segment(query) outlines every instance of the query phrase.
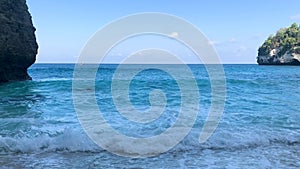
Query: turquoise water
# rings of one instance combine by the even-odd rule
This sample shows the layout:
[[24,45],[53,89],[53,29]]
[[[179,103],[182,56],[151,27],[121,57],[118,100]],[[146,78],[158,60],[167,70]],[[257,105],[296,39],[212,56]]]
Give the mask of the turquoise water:
[[[224,65],[227,84],[227,94],[224,114],[216,131],[208,141],[202,144],[198,142],[199,134],[208,113],[211,102],[211,94],[210,81],[203,65],[189,65],[194,75],[198,85],[200,96],[200,112],[193,128],[186,138],[171,150],[156,157],[137,159],[122,157],[112,154],[99,147],[89,139],[80,125],[73,105],[72,94],[72,81],[74,65],[70,64],[36,64],[30,68],[29,73],[32,77],[33,81],[17,82],[0,85],[0,168],[300,168],[300,83],[300,67],[286,66]],[[118,114],[111,97],[111,80],[117,65],[101,65],[95,81],[97,101],[101,110],[109,123],[121,132],[133,137],[149,137],[160,133],[171,126],[177,118],[181,100],[179,87],[172,77],[163,71],[155,70],[146,70],[138,74],[131,83],[129,96],[135,108],[141,110],[149,109],[150,105],[148,97],[150,91],[154,89],[161,89],[166,94],[167,106],[161,117],[151,125],[145,126],[131,123]]]

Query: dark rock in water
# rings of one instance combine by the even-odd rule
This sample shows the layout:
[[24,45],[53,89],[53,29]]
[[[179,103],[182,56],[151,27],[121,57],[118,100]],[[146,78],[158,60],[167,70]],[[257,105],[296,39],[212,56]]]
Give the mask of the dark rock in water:
[[[279,58],[276,58],[272,57],[274,58],[270,58],[267,60],[262,60],[260,57],[258,60],[258,64],[261,65],[289,65],[300,66],[300,61],[298,59],[292,58],[291,58],[287,61],[283,59],[282,58],[280,62],[278,59]],[[290,55],[291,57],[293,56],[291,55]]]
[[35,62],[38,46],[35,35],[35,29],[32,23],[31,16],[29,12],[26,4],[26,0],[0,0],[0,83],[3,82],[23,80],[27,80],[31,79],[27,72],[27,68],[31,66]]

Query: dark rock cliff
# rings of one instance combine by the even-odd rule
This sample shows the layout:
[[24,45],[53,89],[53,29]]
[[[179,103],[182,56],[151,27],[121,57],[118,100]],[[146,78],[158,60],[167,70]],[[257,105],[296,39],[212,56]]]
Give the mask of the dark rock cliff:
[[291,27],[281,29],[274,35],[269,36],[269,38],[264,42],[260,48],[259,47],[257,61],[259,65],[300,65],[300,29],[299,24],[295,23],[290,26]]
[[35,29],[33,26],[30,13],[26,4],[26,0],[0,0],[0,83],[3,82],[22,80],[27,80],[31,79],[27,72],[27,68],[31,66],[35,61],[38,48],[35,35]]

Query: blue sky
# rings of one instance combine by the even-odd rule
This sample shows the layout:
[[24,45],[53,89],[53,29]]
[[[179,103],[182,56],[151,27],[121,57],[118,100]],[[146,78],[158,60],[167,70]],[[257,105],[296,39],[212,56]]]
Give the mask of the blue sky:
[[40,47],[37,59],[37,63],[72,63],[76,62],[80,52],[90,37],[99,29],[114,20],[127,15],[144,12],[160,12],[167,13],[178,16],[190,22],[199,28],[209,39],[214,46],[223,64],[224,63],[255,63],[255,59],[257,54],[257,49],[266,38],[271,34],[276,32],[279,28],[288,26],[295,22],[300,22],[300,0],[263,0],[249,0],[245,1],[239,0],[208,0],[204,1],[198,0],[162,0],[158,1],[150,0],[100,0],[26,0],[32,15],[34,24],[37,29],[36,35]]

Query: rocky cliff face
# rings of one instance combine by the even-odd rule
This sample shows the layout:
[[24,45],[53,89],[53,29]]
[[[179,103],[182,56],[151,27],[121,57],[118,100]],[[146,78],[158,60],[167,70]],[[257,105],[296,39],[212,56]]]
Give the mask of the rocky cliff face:
[[300,28],[298,24],[297,23],[293,23],[290,27],[279,29],[275,35],[270,35],[266,41],[259,47],[257,61],[259,65],[300,65]]
[[287,52],[281,55],[279,55],[279,49],[272,49],[269,55],[261,55],[257,57],[257,61],[259,65],[300,65],[300,54],[298,54],[294,52]]
[[35,29],[33,26],[30,13],[28,12],[28,8],[25,0],[0,0],[0,83],[3,82],[13,81],[20,80],[26,80],[31,79],[27,72],[27,68],[32,65],[35,61],[38,47],[35,36]]

